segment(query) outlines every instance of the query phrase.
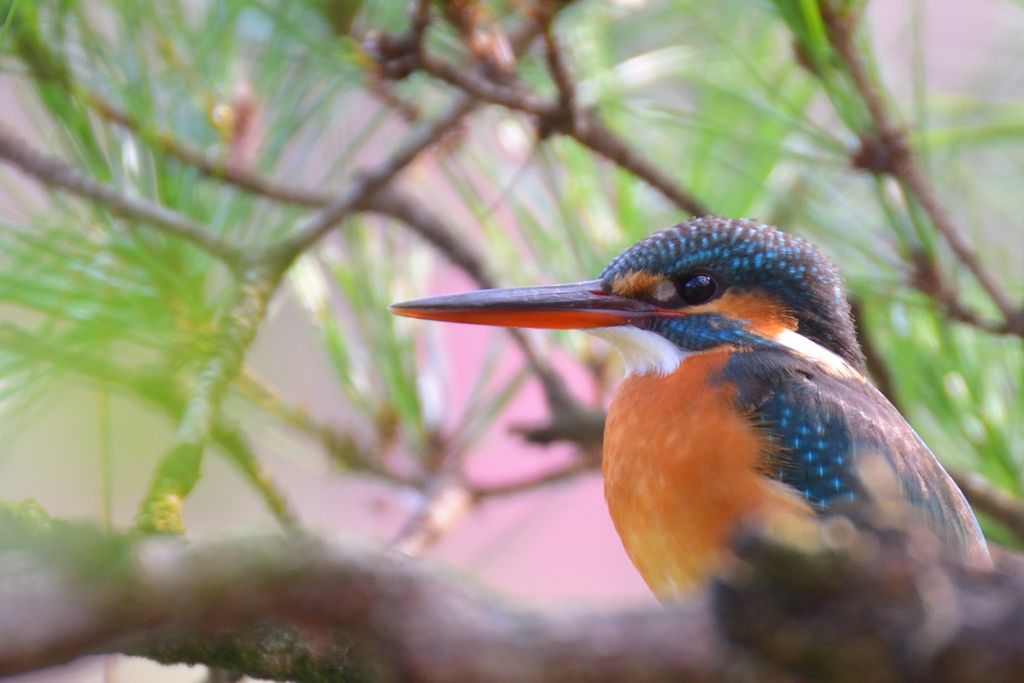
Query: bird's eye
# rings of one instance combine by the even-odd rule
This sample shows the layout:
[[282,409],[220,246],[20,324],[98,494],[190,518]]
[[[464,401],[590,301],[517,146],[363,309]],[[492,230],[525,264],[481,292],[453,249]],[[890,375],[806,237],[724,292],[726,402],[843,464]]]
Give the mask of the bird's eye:
[[678,285],[678,292],[681,299],[687,304],[692,305],[696,305],[704,303],[710,299],[716,294],[718,287],[717,283],[710,275],[704,274],[697,274],[688,278]]

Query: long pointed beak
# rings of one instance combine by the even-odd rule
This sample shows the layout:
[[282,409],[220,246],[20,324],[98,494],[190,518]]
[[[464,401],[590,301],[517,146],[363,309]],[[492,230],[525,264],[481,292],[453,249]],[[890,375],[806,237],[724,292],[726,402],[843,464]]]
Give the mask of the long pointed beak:
[[508,327],[555,329],[580,329],[626,325],[658,309],[650,304],[603,291],[600,279],[578,283],[543,286],[484,290],[425,298],[391,305],[388,310],[397,315],[433,320]]

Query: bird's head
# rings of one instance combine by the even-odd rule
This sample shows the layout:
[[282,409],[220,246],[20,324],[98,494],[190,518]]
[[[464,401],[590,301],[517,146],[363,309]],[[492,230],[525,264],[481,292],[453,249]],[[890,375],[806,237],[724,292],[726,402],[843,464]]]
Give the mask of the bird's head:
[[610,341],[621,353],[629,372],[671,372],[687,354],[712,350],[718,347],[753,348],[776,345],[788,346],[806,354],[841,358],[848,366],[862,371],[863,362],[840,277],[832,264],[814,245],[754,221],[706,217],[692,219],[647,237],[616,256],[597,280],[561,285],[488,290],[423,299],[392,305],[392,312],[410,317],[500,326],[558,329],[584,329]]

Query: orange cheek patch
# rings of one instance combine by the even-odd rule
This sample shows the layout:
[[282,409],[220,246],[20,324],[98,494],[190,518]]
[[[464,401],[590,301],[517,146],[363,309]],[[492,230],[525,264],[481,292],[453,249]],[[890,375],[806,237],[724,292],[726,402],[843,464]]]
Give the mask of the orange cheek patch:
[[797,320],[785,307],[775,300],[756,292],[730,291],[709,304],[688,309],[687,313],[713,312],[725,314],[733,318],[750,321],[749,330],[761,336],[771,338],[785,330],[797,330]]
[[650,294],[656,286],[665,280],[664,276],[654,274],[648,271],[630,271],[613,279],[611,287],[614,294],[625,297],[633,298]]

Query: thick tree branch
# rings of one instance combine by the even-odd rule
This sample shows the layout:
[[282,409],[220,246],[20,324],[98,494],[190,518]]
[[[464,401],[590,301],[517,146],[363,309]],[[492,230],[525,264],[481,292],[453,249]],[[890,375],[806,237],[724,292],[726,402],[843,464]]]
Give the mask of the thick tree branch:
[[[24,558],[21,563],[0,562],[0,585],[23,587],[0,595],[0,674],[6,675],[54,664],[85,654],[114,651],[142,654],[151,650],[166,662],[176,647],[176,659],[223,666],[257,677],[270,677],[266,658],[238,656],[240,648],[264,649],[247,628],[270,619],[303,627],[332,661],[344,660],[341,674],[368,671],[365,680],[459,681],[636,680],[701,680],[713,664],[713,635],[700,605],[644,614],[560,616],[516,612],[481,594],[473,594],[394,556],[323,544],[315,540],[267,538],[193,547],[167,540],[153,540],[130,547],[122,540],[60,528],[38,540],[6,536],[4,545]],[[109,571],[83,570],[83,557]],[[225,639],[225,633],[249,632],[249,639]]]
[[685,602],[647,612],[585,613],[522,612],[391,554],[326,544],[311,538],[258,538],[192,546],[168,539],[131,540],[48,520],[36,506],[0,510],[0,585],[18,588],[0,593],[0,676],[62,663],[81,655],[108,652],[150,655],[164,662],[202,663],[257,677],[300,681],[521,681],[820,681],[885,680],[951,682],[1019,680],[1024,671],[1024,561],[1005,553],[994,571],[969,570],[948,559],[936,538],[891,520],[862,519],[867,537],[842,518],[827,519],[817,531],[800,530],[791,541],[754,535],[743,538],[728,574]]

